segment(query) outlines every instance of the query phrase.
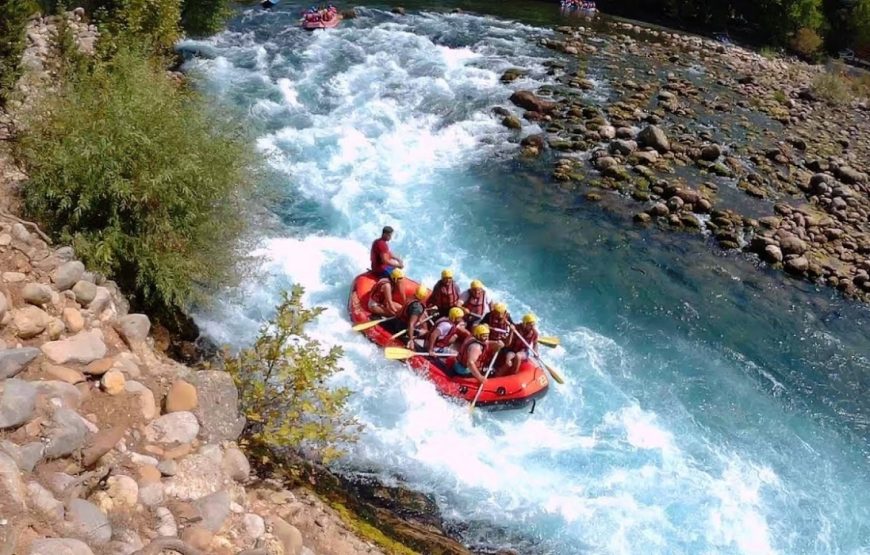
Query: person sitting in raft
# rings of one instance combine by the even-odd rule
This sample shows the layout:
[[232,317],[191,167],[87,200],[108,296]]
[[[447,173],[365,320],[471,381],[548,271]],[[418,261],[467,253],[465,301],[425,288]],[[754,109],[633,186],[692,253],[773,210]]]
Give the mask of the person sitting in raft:
[[375,285],[372,290],[368,303],[368,310],[373,314],[381,316],[394,317],[399,315],[406,302],[406,298],[403,286],[404,272],[398,268],[394,268],[390,273],[390,278],[381,278]]
[[473,335],[465,339],[460,347],[459,352],[453,367],[453,373],[458,376],[468,377],[472,376],[482,383],[484,382],[488,364],[497,351],[504,347],[504,343],[500,341],[490,341],[490,328],[484,324],[478,324],[473,330]]
[[448,315],[437,320],[433,328],[429,333],[427,344],[427,348],[429,355],[433,355],[437,352],[447,352],[457,338],[464,339],[470,335],[463,321],[464,311],[459,307],[453,307],[448,311]]
[[466,312],[466,323],[470,326],[479,322],[486,313],[491,308],[491,301],[481,281],[477,279],[473,279],[470,284],[470,288],[460,295],[458,303]]
[[441,279],[435,285],[427,303],[427,307],[434,307],[438,310],[438,314],[443,317],[447,316],[452,307],[458,306],[460,294],[458,286],[453,279],[453,272],[449,269],[444,269],[441,273]]
[[523,316],[521,324],[515,327],[515,333],[509,346],[509,352],[505,359],[504,370],[504,375],[508,375],[517,373],[523,361],[527,360],[534,355],[539,355],[537,348],[538,333],[535,326],[537,322],[537,318],[533,313],[528,313]]
[[406,325],[407,341],[407,348],[413,350],[418,346],[415,342],[418,335],[424,338],[427,334],[428,328],[428,319],[425,315],[425,307],[424,303],[429,295],[429,291],[427,287],[423,285],[419,285],[415,292],[414,296],[406,302],[398,318]]
[[486,314],[480,323],[488,325],[490,329],[490,339],[504,341],[507,346],[511,343],[512,333],[511,327],[512,321],[510,315],[507,310],[507,306],[504,302],[494,303],[491,310]]
[[370,255],[371,267],[372,272],[378,277],[389,277],[391,272],[395,268],[403,268],[404,266],[402,259],[392,253],[389,247],[388,243],[391,239],[393,234],[393,228],[389,226],[384,226],[381,237],[372,243]]

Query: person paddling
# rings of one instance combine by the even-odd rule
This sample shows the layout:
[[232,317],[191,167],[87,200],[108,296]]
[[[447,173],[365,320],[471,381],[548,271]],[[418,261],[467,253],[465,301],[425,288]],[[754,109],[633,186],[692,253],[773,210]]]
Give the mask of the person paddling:
[[444,269],[441,273],[441,279],[435,285],[427,303],[427,307],[433,307],[437,308],[439,315],[443,317],[448,315],[448,312],[454,307],[458,307],[460,294],[458,286],[453,279],[453,272],[449,269]]
[[464,311],[459,307],[453,307],[448,311],[448,315],[437,320],[435,325],[428,335],[427,348],[429,355],[433,355],[437,352],[445,352],[453,343],[456,338],[466,338],[469,334],[463,321]]
[[490,328],[484,324],[478,324],[473,331],[473,335],[465,339],[460,347],[458,355],[454,363],[453,370],[454,375],[467,377],[472,376],[482,383],[485,381],[484,372],[489,359],[505,345],[500,341],[490,341]]
[[389,226],[384,226],[381,237],[372,243],[370,255],[371,267],[372,272],[378,277],[389,277],[391,272],[395,268],[404,268],[403,260],[391,252],[388,243],[392,238],[394,230]]
[[394,268],[390,273],[390,278],[381,278],[375,285],[372,290],[368,303],[368,308],[371,313],[377,315],[391,317],[398,316],[405,304],[406,298],[403,286],[404,272],[399,268]]
[[539,356],[537,344],[538,337],[538,333],[535,326],[537,322],[537,317],[531,313],[526,313],[522,319],[522,323],[518,325],[514,328],[515,334],[509,347],[509,352],[505,360],[505,370],[507,374],[514,374],[518,372],[523,361],[528,360],[532,355]]
[[490,308],[491,302],[489,296],[480,280],[476,279],[471,281],[469,289],[463,292],[459,297],[458,306],[462,306],[466,313],[466,322],[470,325],[478,323]]
[[429,291],[427,287],[423,285],[419,285],[415,292],[415,296],[408,300],[400,313],[399,318],[407,327],[407,349],[416,349],[415,340],[418,334],[425,337],[429,325],[424,321],[426,320],[424,303],[429,295]]

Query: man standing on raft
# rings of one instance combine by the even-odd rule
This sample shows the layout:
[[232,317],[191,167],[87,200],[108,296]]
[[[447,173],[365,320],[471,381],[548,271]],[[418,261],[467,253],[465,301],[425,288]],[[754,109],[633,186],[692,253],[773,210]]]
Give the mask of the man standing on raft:
[[381,237],[372,243],[370,255],[371,265],[372,272],[378,277],[389,277],[393,269],[404,267],[402,259],[392,253],[389,247],[388,243],[391,239],[393,234],[393,228],[389,226],[384,226]]

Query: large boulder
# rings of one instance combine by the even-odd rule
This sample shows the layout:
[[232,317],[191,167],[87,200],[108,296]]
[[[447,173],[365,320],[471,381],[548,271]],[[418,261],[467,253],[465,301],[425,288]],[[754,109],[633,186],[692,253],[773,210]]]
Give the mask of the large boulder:
[[21,293],[23,300],[27,303],[38,306],[42,306],[51,302],[52,296],[52,291],[50,287],[41,283],[27,283],[22,289]]
[[29,551],[29,555],[93,555],[93,551],[83,542],[77,539],[63,538],[53,538],[49,539],[40,539],[34,540]]
[[220,371],[200,371],[191,373],[186,379],[197,388],[198,405],[194,413],[198,418],[202,428],[201,433],[205,442],[235,441],[239,438],[246,421],[238,412],[238,392],[232,378],[228,373]]
[[35,337],[44,331],[51,320],[50,316],[40,308],[35,306],[26,306],[13,312],[13,325],[17,331],[17,336],[23,339],[29,339]]
[[63,408],[57,408],[52,415],[50,430],[45,434],[47,441],[44,455],[48,458],[59,458],[72,454],[85,446],[89,431],[81,416],[71,409]]
[[0,430],[19,426],[29,421],[35,409],[35,402],[38,391],[36,387],[29,382],[16,379],[0,380]]
[[71,261],[63,264],[54,270],[51,275],[51,279],[59,291],[64,291],[71,288],[82,278],[85,269],[83,263],[79,261]]
[[16,512],[23,511],[26,507],[25,489],[20,476],[20,472],[14,460],[4,452],[0,452],[0,499],[0,503],[8,504],[10,507],[2,507],[8,510]]
[[0,350],[0,380],[10,378],[15,376],[23,370],[39,353],[39,349],[31,347],[7,349]]
[[128,345],[132,346],[143,342],[147,337],[150,330],[150,321],[147,315],[141,314],[129,314],[117,320],[115,327],[118,332]]
[[88,281],[80,280],[73,286],[72,290],[76,298],[76,301],[83,306],[87,306],[95,299],[97,292],[97,286],[93,283]]
[[42,345],[42,351],[51,361],[57,364],[74,363],[87,364],[93,361],[105,357],[107,350],[101,330],[93,329],[94,330],[83,331],[68,339],[48,342]]
[[661,128],[655,125],[649,125],[640,132],[637,137],[637,140],[640,145],[646,147],[651,147],[662,153],[670,150],[670,145],[666,134]]
[[216,492],[229,485],[225,477],[222,455],[220,448],[215,445],[204,445],[198,453],[189,455],[179,460],[175,469],[175,475],[165,480],[165,491],[168,496],[184,500],[196,499]]
[[193,413],[185,411],[167,414],[158,418],[151,422],[145,430],[145,434],[149,441],[160,443],[188,443],[194,440],[199,432],[200,427],[196,417]]
[[68,521],[76,534],[87,539],[91,544],[104,544],[110,541],[112,536],[112,527],[106,515],[95,505],[82,499],[73,499],[69,504],[67,514]]
[[513,93],[509,100],[516,105],[527,110],[542,113],[549,113],[555,110],[557,106],[557,103],[540,98],[531,91],[525,90],[521,90]]

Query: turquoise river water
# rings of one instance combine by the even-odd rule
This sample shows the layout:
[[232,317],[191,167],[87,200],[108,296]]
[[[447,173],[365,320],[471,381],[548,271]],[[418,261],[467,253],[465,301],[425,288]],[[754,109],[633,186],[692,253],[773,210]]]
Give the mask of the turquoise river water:
[[[186,69],[208,96],[245,114],[280,192],[257,250],[264,259],[262,277],[225,296],[197,318],[205,331],[217,340],[243,346],[291,282],[306,286],[306,302],[329,308],[310,331],[317,339],[342,345],[347,353],[337,382],[353,388],[352,408],[367,428],[343,467],[406,483],[435,497],[444,517],[471,548],[511,546],[522,553],[573,554],[734,553],[749,554],[870,553],[870,358],[870,313],[828,290],[782,278],[743,255],[722,255],[702,237],[633,227],[628,218],[552,186],[542,167],[517,161],[516,137],[489,112],[515,90],[549,83],[543,62],[556,55],[538,46],[539,39],[553,34],[555,5],[508,2],[467,7],[499,14],[477,15],[406,3],[408,16],[392,16],[388,6],[366,5],[337,29],[307,33],[298,28],[299,3],[241,10],[226,32],[207,40],[182,42]],[[540,316],[542,333],[561,336],[563,346],[544,355],[567,376],[566,386],[553,386],[534,412],[468,413],[464,407],[438,396],[430,383],[382,357],[380,351],[351,329],[344,308],[351,279],[368,266],[368,246],[386,223],[396,227],[393,249],[405,257],[410,275],[432,284],[442,267],[453,267],[463,284],[476,276],[517,315],[530,308]],[[498,81],[503,70],[513,65],[530,69],[529,76],[507,86]],[[600,76],[589,100],[606,94],[607,80]]]

